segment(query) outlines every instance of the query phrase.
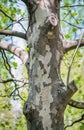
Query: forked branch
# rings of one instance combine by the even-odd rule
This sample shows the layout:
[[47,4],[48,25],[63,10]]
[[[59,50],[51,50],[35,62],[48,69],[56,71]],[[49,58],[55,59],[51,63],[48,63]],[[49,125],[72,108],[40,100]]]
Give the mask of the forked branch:
[[66,97],[65,98],[66,100],[67,98],[66,103],[68,103],[68,105],[69,105],[76,108],[80,109],[84,109],[84,102],[80,102],[70,99],[77,90],[78,87],[77,86],[74,81],[70,82],[67,88],[67,90],[65,94],[66,95],[62,95]]

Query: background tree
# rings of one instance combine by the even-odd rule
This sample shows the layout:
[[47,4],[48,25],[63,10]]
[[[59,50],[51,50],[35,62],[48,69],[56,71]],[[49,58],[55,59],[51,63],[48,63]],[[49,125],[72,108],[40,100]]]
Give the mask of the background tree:
[[[60,6],[60,1],[58,0],[49,1],[49,0],[22,0],[23,2],[15,0],[9,1],[3,0],[0,6],[1,20],[0,29],[1,27],[0,33],[1,35],[10,36],[15,36],[23,39],[27,41],[28,53],[24,50],[12,43],[6,41],[10,39],[3,40],[4,36],[1,36],[0,45],[2,59],[3,57],[4,64],[9,73],[9,76],[7,72],[7,76],[4,80],[1,76],[1,83],[8,83],[9,81],[13,82],[12,93],[16,96],[18,91],[18,95],[21,99],[22,97],[19,92],[19,88],[16,82],[21,82],[20,80],[16,80],[14,76],[11,71],[12,64],[15,68],[18,65],[14,62],[11,62],[11,65],[9,64],[10,60],[10,53],[5,52],[8,51],[20,58],[27,68],[29,80],[29,90],[28,99],[25,103],[23,111],[27,121],[27,125],[29,130],[64,130],[64,112],[68,104],[72,106],[80,109],[84,109],[84,103],[72,100],[70,100],[73,95],[77,90],[73,77],[71,83],[69,83],[70,72],[75,55],[79,47],[84,45],[83,32],[81,37],[78,37],[79,39],[72,41],[67,41],[66,38],[74,37],[72,34],[73,31],[77,37],[78,35],[77,28],[83,29],[83,24],[82,13],[80,16],[80,20],[78,19],[76,9],[75,7],[83,6],[83,1],[78,3],[77,4],[74,0],[70,2],[62,1],[63,6]],[[61,62],[65,54],[76,48],[74,55],[72,52],[72,60],[69,66],[67,79],[67,83],[65,85],[62,79],[60,70],[61,66]],[[73,26],[75,28],[68,28],[72,30],[67,33],[68,29],[67,25],[63,25],[66,29],[65,39],[62,33],[61,26],[64,22],[68,24]],[[22,28],[22,32],[14,31],[12,30],[15,23],[19,23]],[[26,13],[21,12],[18,5],[24,3],[24,8],[26,4]],[[28,24],[27,29],[24,27],[22,22],[24,19],[28,20]],[[82,114],[81,118],[75,121],[71,125],[84,119],[84,114]],[[23,86],[28,83],[22,82]],[[66,129],[69,125],[65,126],[65,130]],[[66,20],[72,20],[69,22]],[[59,12],[62,8],[61,13]],[[74,10],[72,11],[73,6]],[[82,23],[82,26],[79,25]],[[81,129],[83,128],[81,125]],[[80,13],[80,8],[79,11]],[[9,83],[8,86],[9,88]]]

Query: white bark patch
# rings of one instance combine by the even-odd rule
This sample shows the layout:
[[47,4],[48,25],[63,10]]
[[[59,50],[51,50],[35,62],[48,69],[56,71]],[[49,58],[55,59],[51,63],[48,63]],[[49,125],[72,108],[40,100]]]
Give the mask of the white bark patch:
[[[41,61],[44,66],[44,67],[47,70],[48,69],[48,65],[50,61],[52,56],[52,53],[50,52],[50,47],[48,45],[46,45],[46,50],[47,50],[45,57],[41,55],[39,56],[39,61]],[[50,72],[49,70],[48,72]],[[49,68],[50,68],[50,67]],[[49,69],[50,70],[50,69]],[[49,74],[49,73],[48,73]]]
[[[51,51],[50,53],[50,48],[47,44],[46,47],[46,51],[47,51],[45,56],[39,55],[38,60],[39,61],[41,61],[44,66],[44,67],[42,70],[39,63],[39,67],[37,69],[37,76],[35,80],[35,85],[40,86],[41,91],[40,92],[36,94],[36,103],[38,106],[41,101],[42,103],[42,109],[39,113],[39,116],[41,116],[43,121],[43,126],[44,130],[46,130],[47,127],[49,130],[52,130],[51,126],[52,122],[50,114],[50,105],[53,101],[53,98],[51,92],[51,86],[47,84],[50,84],[51,82],[51,78],[49,78],[50,68],[49,63],[51,59],[52,55]],[[48,85],[44,87],[44,83]],[[44,75],[44,70],[44,68],[46,72]],[[47,117],[47,121],[46,119]]]
[[56,52],[56,57],[57,63],[59,63],[60,55],[60,53],[57,49]]
[[54,108],[53,107],[52,112],[54,115],[58,113],[57,112],[56,108]]
[[28,46],[30,44],[32,44],[32,48],[34,45],[34,43],[38,41],[40,32],[40,29],[38,29],[39,25],[40,24],[36,23],[33,28],[33,32],[31,33],[30,38],[28,42]]
[[50,110],[50,103],[54,102],[53,101],[53,99],[51,93],[51,86],[47,86],[49,87],[44,87],[46,88],[42,89],[40,94],[41,98],[43,105],[42,103],[43,107],[41,111],[40,110],[39,116],[41,116],[43,120],[43,126],[44,130],[46,130],[47,127],[49,129],[47,130],[52,130],[51,126],[52,122],[51,123],[52,119],[51,121]]
[[46,18],[47,16],[48,18],[48,15],[46,11],[44,9],[43,11],[39,8],[37,9],[35,14],[38,25],[39,27],[39,25],[42,26],[43,25]]
[[54,13],[54,0],[37,0],[37,2],[39,5],[39,6],[42,10],[46,10],[47,12],[47,14],[49,18],[50,23],[54,26],[56,26],[58,22],[58,19],[57,14]]
[[49,53],[50,49],[49,45],[46,45],[46,49]]

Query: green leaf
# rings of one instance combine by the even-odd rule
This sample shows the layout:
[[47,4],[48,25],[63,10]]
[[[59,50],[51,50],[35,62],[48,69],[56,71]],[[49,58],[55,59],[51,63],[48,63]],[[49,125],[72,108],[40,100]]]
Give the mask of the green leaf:
[[70,35],[69,34],[65,34],[65,38],[69,39],[70,37]]
[[80,128],[80,130],[84,130],[84,125],[81,125]]
[[9,125],[9,122],[7,121],[4,123],[7,125]]
[[29,48],[27,47],[25,49],[27,53],[29,50]]
[[68,112],[71,113],[71,109],[68,109]]
[[70,3],[69,2],[65,2],[65,6],[70,6]]
[[77,16],[77,12],[73,12],[71,15],[74,17]]
[[3,127],[5,127],[5,123],[2,122],[0,125]]
[[80,95],[82,92],[82,90],[79,90]]
[[75,21],[76,24],[80,24],[80,22],[77,18]]
[[12,62],[13,67],[16,69],[17,69],[18,64],[16,62]]
[[75,32],[77,31],[77,28],[73,28],[72,31]]

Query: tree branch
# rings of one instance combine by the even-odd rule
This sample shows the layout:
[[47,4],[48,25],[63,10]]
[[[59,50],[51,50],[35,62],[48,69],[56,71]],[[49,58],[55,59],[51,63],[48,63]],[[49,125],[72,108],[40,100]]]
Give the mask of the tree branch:
[[0,35],[13,36],[14,36],[25,39],[26,41],[26,34],[21,32],[16,31],[4,30],[0,30]]
[[28,59],[28,55],[26,51],[17,46],[13,44],[11,44],[3,40],[0,40],[0,48],[4,49],[11,52],[12,53],[21,59],[24,64],[26,64]]
[[83,29],[83,26],[78,26],[66,21],[67,20],[61,20],[64,22],[70,25],[71,26],[75,27],[79,29]]
[[0,83],[5,83],[12,82],[16,81],[14,82],[19,82],[27,84],[29,83],[23,80],[20,80],[12,78],[10,79],[4,80],[0,80]]
[[68,86],[67,88],[66,86],[66,90],[62,93],[64,94],[62,94],[63,100],[65,103],[65,105],[67,105],[71,98],[77,90],[78,90],[76,85],[74,81],[71,81]]
[[71,99],[68,104],[69,105],[76,108],[80,109],[84,109],[84,102],[79,102]]
[[[66,53],[71,50],[76,48],[79,42],[79,38],[78,40],[70,41],[65,41],[63,44],[63,45],[65,52]],[[84,39],[81,39],[81,42],[80,47],[83,46],[84,46]]]

